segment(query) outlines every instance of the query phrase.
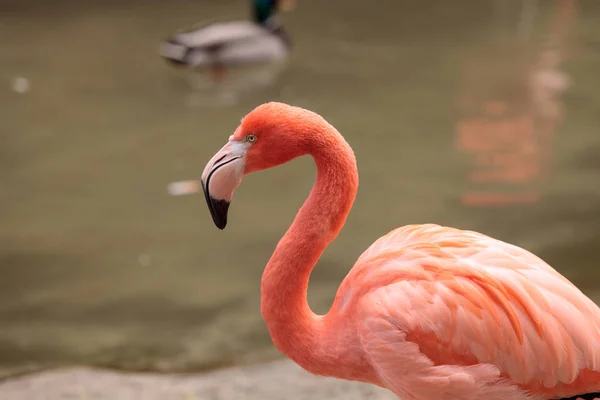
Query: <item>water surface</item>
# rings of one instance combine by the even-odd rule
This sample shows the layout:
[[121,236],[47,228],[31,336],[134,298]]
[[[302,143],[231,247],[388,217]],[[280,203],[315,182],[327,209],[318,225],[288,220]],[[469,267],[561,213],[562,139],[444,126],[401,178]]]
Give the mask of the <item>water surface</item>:
[[[306,107],[322,114],[342,132],[357,154],[361,183],[355,206],[340,237],[327,249],[311,279],[310,303],[317,312],[326,312],[339,284],[360,253],[378,237],[403,224],[432,222],[477,230],[521,246],[540,255],[592,297],[600,300],[600,271],[597,253],[600,237],[600,3],[593,1],[399,1],[299,0],[296,10],[281,17],[296,45],[287,66],[270,86],[251,90],[227,102],[190,102],[189,76],[166,65],[157,55],[159,41],[177,30],[207,19],[246,18],[248,5],[240,1],[53,1],[5,1],[1,4],[0,127],[0,366],[7,372],[59,364],[83,363],[126,369],[188,371],[277,357],[259,312],[259,282],[264,265],[310,189],[316,170],[309,159],[300,159],[282,167],[248,177],[237,191],[225,232],[215,229],[201,195],[172,198],[164,190],[170,181],[197,178],[209,158],[220,148],[244,114],[263,101],[276,100]],[[20,76],[31,84],[25,93],[14,92],[13,85]]]

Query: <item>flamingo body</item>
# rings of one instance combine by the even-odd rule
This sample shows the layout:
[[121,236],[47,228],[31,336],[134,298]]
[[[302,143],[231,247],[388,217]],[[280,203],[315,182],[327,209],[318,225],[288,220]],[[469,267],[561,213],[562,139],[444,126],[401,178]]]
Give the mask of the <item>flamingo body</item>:
[[306,300],[309,275],[325,248],[339,233],[352,206],[358,186],[358,174],[352,149],[335,128],[314,112],[279,103],[268,103],[258,107],[247,115],[226,144],[208,163],[202,175],[202,187],[215,224],[222,230],[227,224],[227,212],[235,189],[244,175],[276,166],[306,154],[311,155],[317,164],[317,180],[308,198],[276,248],[263,274],[261,285],[261,311],[276,347],[307,371],[315,374],[371,383],[388,389],[404,400],[534,400],[561,399],[574,396],[590,400],[600,395],[600,309],[570,282],[542,260],[526,250],[479,233],[429,224],[404,226],[376,240],[360,257],[340,286],[331,309],[326,315],[314,315]]
[[378,379],[379,385],[389,388],[403,398],[430,399],[477,399],[482,398],[538,399],[560,398],[600,390],[600,309],[570,282],[542,260],[528,251],[478,233],[430,224],[401,227],[379,239],[363,253],[340,287],[332,310],[340,318],[355,315],[357,334]]

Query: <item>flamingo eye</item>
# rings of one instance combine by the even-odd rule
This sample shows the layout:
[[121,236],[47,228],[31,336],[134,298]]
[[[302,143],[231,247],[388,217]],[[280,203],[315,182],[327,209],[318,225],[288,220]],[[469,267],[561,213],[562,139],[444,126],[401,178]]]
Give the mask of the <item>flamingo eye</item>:
[[254,143],[257,139],[256,135],[252,134],[247,134],[245,138],[245,141],[252,143]]

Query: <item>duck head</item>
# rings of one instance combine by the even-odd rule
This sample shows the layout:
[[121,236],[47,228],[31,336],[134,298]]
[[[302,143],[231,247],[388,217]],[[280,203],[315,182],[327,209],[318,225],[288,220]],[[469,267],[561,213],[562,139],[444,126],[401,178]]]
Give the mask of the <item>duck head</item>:
[[284,0],[254,0],[253,7],[253,17],[256,23],[263,25],[268,23],[281,8],[283,3],[288,3]]

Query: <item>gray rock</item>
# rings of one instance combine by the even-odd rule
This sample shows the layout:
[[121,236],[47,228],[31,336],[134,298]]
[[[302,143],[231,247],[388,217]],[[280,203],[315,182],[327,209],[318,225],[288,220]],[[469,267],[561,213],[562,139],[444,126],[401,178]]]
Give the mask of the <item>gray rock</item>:
[[226,369],[200,375],[179,375],[126,373],[81,367],[52,370],[11,379],[0,383],[0,399],[5,400],[178,400],[313,400],[319,399],[336,400],[392,400],[397,399],[392,393],[371,385],[328,378],[313,376],[288,360],[283,360],[270,363]]

